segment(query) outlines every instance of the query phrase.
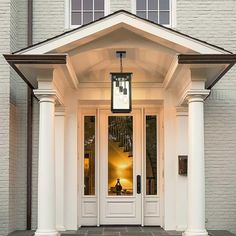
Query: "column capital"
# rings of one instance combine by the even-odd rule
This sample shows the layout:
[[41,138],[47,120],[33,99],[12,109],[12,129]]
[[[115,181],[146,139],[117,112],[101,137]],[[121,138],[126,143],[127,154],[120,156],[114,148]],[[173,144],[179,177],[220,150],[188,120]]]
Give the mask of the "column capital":
[[183,105],[184,104],[192,102],[202,102],[209,96],[210,92],[210,90],[204,89],[200,90],[202,89],[190,89],[192,90],[187,90],[184,94],[181,100],[182,100]]
[[65,109],[66,109],[65,106],[61,105],[57,106],[55,108],[55,116],[65,116],[65,112],[66,114]]
[[188,116],[188,107],[186,106],[176,106],[176,116]]
[[60,95],[59,94],[56,90],[48,89],[37,89],[33,90],[33,91],[35,95],[39,100],[39,102],[50,102],[62,104],[62,100]]

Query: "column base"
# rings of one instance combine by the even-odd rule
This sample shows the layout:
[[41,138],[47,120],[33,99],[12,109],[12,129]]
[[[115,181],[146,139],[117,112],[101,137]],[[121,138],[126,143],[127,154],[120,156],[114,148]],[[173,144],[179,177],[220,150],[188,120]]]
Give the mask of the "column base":
[[66,231],[65,227],[61,225],[57,225],[56,228],[57,231]]
[[35,236],[58,236],[59,235],[57,231],[55,230],[38,230],[35,232]]
[[186,236],[208,236],[208,232],[205,230],[187,230],[181,235]]

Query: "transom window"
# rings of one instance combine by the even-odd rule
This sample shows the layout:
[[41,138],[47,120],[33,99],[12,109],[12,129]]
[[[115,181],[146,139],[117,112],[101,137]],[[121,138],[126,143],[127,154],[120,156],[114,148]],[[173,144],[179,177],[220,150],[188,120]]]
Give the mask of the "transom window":
[[136,12],[137,16],[138,16],[163,25],[170,25],[171,23],[171,0],[136,0]]
[[71,0],[71,26],[77,26],[86,24],[98,19],[104,17],[105,13],[105,0]]

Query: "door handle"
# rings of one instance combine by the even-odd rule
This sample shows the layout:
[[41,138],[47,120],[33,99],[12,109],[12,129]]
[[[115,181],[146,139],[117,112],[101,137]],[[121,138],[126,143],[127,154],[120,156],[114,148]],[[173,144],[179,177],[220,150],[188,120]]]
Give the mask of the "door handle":
[[137,194],[140,194],[141,192],[141,175],[137,175]]

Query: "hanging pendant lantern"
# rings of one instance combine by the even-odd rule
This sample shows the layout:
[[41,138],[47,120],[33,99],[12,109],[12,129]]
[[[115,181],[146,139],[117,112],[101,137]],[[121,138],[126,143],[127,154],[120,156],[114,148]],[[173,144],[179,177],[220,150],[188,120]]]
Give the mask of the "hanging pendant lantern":
[[132,109],[131,108],[131,81],[132,73],[130,72],[123,73],[123,68],[122,59],[126,56],[126,52],[124,51],[117,51],[116,54],[119,57],[120,61],[120,72],[110,73],[111,75],[111,111],[114,113],[130,113]]

